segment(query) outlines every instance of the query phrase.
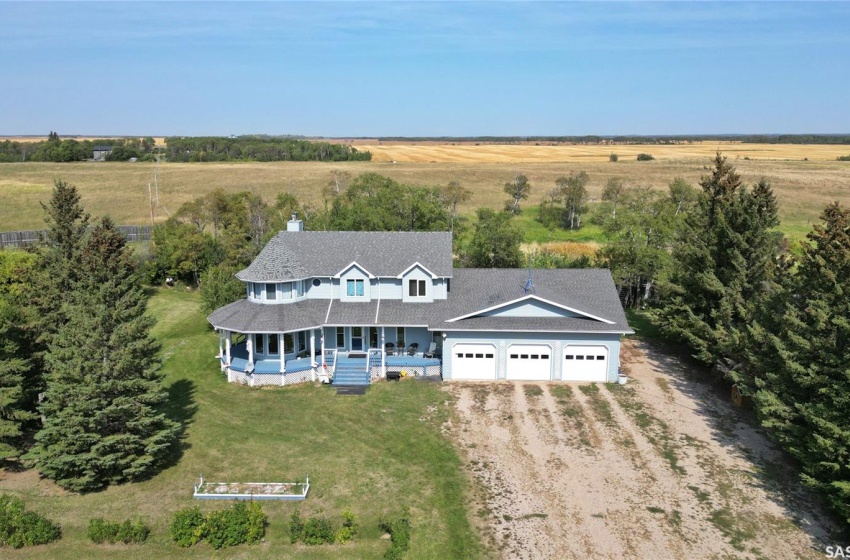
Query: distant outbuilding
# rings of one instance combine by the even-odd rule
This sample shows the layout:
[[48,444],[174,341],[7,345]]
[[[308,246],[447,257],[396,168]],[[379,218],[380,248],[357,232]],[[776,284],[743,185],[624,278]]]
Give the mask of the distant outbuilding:
[[93,161],[105,161],[106,157],[113,152],[113,146],[103,145],[94,145],[93,148]]

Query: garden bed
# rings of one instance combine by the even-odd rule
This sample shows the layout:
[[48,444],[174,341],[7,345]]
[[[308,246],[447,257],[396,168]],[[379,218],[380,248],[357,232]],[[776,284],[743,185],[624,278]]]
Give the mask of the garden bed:
[[250,482],[213,482],[205,481],[202,475],[198,484],[194,485],[194,499],[265,500],[305,500],[310,486],[309,477],[303,482],[262,482],[258,483]]

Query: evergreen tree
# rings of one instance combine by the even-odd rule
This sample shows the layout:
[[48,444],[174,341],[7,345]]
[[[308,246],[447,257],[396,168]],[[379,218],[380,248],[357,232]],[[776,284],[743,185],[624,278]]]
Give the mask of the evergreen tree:
[[772,230],[778,223],[776,200],[769,185],[764,180],[751,191],[746,188],[730,163],[718,152],[708,175],[700,181],[702,189],[695,206],[682,222],[672,254],[672,268],[669,280],[661,286],[663,307],[660,312],[664,330],[688,344],[696,359],[732,374],[743,358],[743,333],[764,296],[766,286],[771,278],[780,248],[781,235]]
[[178,426],[159,410],[168,397],[162,387],[157,343],[149,333],[154,320],[145,314],[146,300],[136,273],[135,263],[123,237],[107,218],[92,230],[80,254],[78,265],[80,273],[62,311],[67,318],[51,342],[46,358],[47,372],[47,389],[40,409],[45,418],[43,429],[36,436],[36,444],[31,454],[41,472],[65,488],[76,491],[95,490],[109,484],[125,482],[149,475],[160,465],[178,434]]
[[33,382],[34,372],[31,358],[34,344],[34,335],[28,327],[32,322],[28,317],[24,298],[28,281],[38,261],[35,254],[21,251],[0,251],[0,461],[18,457],[24,450],[24,432],[29,430],[37,417],[35,410],[36,394],[33,388],[38,385]]
[[516,225],[511,223],[511,215],[506,212],[497,212],[488,208],[478,208],[477,213],[478,220],[474,227],[474,233],[464,259],[466,266],[484,268],[515,268],[523,265],[520,247],[523,237],[522,231]]
[[40,272],[33,280],[29,299],[36,313],[36,322],[35,329],[39,334],[37,342],[39,346],[35,359],[37,368],[41,370],[41,355],[60,325],[64,324],[66,320],[61,302],[65,300],[79,274],[79,254],[89,223],[89,216],[82,206],[77,188],[62,181],[55,181],[51,198],[47,204],[40,204],[45,212],[46,232],[43,239],[42,260]]
[[844,521],[850,522],[850,416],[846,413],[850,407],[850,210],[835,203],[826,208],[821,217],[824,225],[816,225],[809,235],[795,275],[787,274],[773,298],[770,312],[751,329],[751,361],[754,366],[756,391],[754,399],[761,422],[773,430],[776,437],[801,463],[803,481],[823,492]]

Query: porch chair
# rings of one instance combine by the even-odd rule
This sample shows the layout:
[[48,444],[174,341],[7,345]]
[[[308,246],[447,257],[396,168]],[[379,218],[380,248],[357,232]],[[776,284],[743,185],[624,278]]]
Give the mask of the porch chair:
[[436,342],[432,341],[431,341],[428,349],[423,355],[424,358],[434,358],[436,354]]
[[395,350],[395,346],[393,342],[388,342],[386,343],[385,344],[385,353],[389,356],[395,355],[394,354]]
[[413,343],[412,342],[408,348],[407,354],[410,356],[415,356],[415,355],[418,350],[418,343]]

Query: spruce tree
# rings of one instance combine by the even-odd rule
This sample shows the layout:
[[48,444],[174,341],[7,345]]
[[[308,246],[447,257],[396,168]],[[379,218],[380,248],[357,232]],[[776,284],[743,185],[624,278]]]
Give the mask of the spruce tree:
[[752,328],[752,361],[757,366],[755,402],[762,423],[773,430],[776,437],[801,463],[803,481],[822,491],[845,521],[850,522],[850,417],[847,413],[850,408],[850,210],[835,203],[826,208],[821,217],[824,225],[816,225],[804,245],[796,274],[788,274],[773,301],[772,317]]
[[778,224],[776,199],[769,185],[763,181],[750,190],[746,188],[730,163],[718,152],[708,173],[700,182],[702,189],[696,205],[682,222],[672,254],[672,271],[669,280],[660,286],[663,306],[659,314],[665,331],[686,343],[696,358],[706,364],[716,366],[735,377],[735,370],[743,361],[743,333],[762,299],[766,285],[772,277],[776,258],[779,253],[781,236],[773,230]]
[[28,409],[25,387],[25,381],[30,373],[31,365],[29,361],[22,353],[22,345],[18,343],[20,333],[17,326],[20,316],[12,306],[0,298],[0,462],[18,457],[23,449],[21,440],[24,424],[28,421],[33,420],[38,416]]
[[[42,240],[40,269],[33,276],[27,298],[33,313],[31,328],[37,334],[32,359],[34,370],[40,374],[43,370],[43,355],[60,325],[66,322],[63,305],[80,271],[78,264],[80,251],[89,223],[89,216],[82,206],[77,188],[61,180],[56,180],[51,197],[47,204],[41,204],[45,214],[45,234]],[[40,376],[33,380],[35,390],[43,391],[43,380]]]
[[0,461],[16,458],[24,451],[24,432],[34,428],[36,395],[33,389],[37,384],[32,381],[35,374],[31,359],[34,342],[33,332],[27,327],[31,322],[28,318],[24,295],[37,261],[36,254],[19,251],[0,251]]
[[146,300],[137,275],[134,261],[123,237],[106,218],[91,231],[80,253],[78,265],[80,272],[62,310],[66,318],[51,342],[46,356],[47,388],[40,410],[45,417],[43,429],[38,433],[32,454],[41,473],[69,490],[90,491],[111,484],[139,479],[152,473],[160,465],[178,434],[178,426],[160,411],[168,396],[162,387],[157,343],[149,333],[154,320],[145,314]]

